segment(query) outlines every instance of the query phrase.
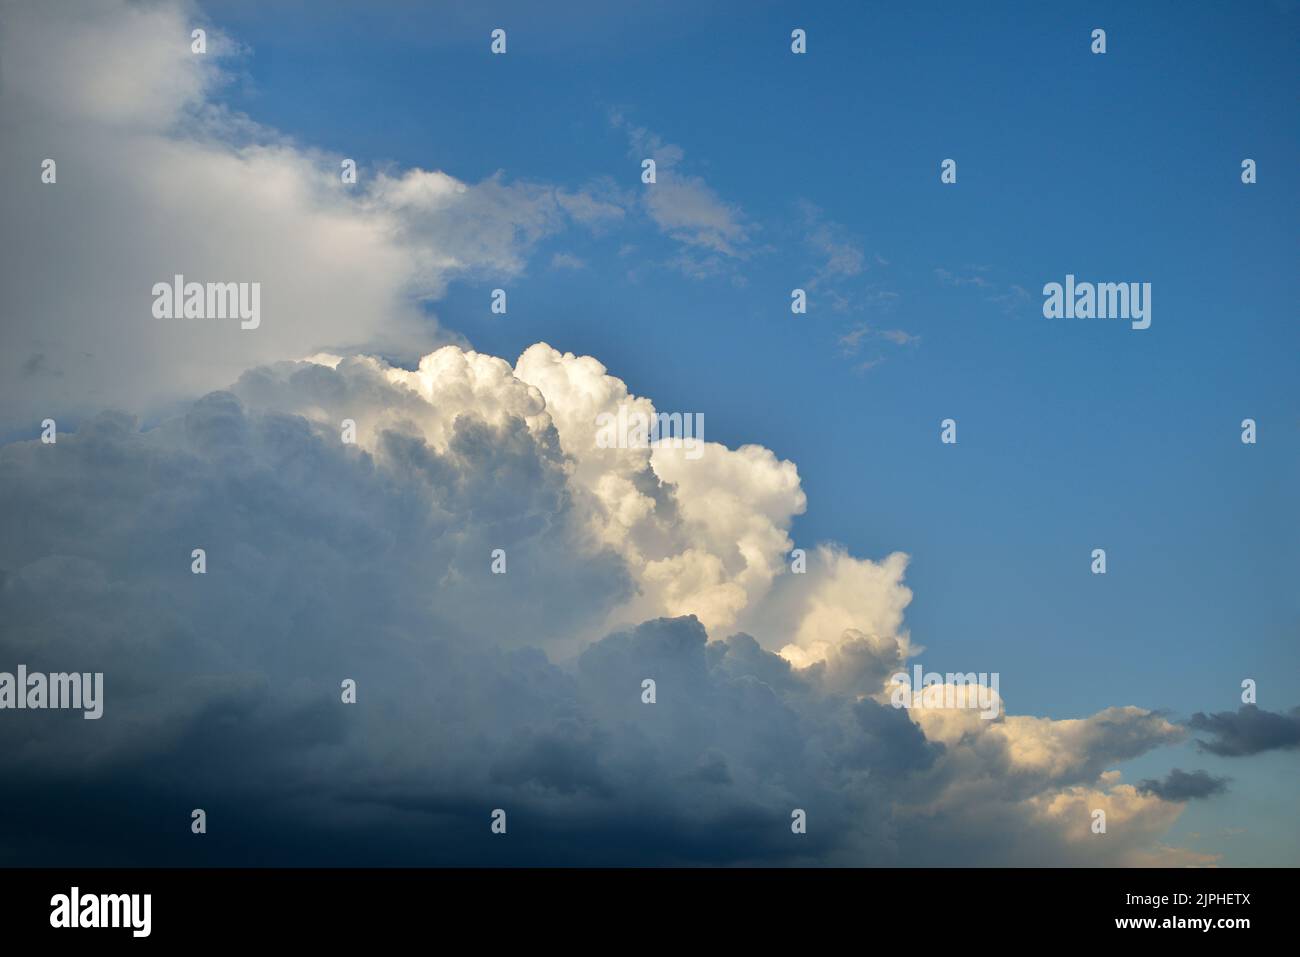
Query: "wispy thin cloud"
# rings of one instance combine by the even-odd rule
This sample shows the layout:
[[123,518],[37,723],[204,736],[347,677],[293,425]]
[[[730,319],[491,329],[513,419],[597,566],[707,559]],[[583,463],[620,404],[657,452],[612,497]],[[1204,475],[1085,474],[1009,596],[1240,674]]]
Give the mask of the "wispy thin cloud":
[[985,301],[997,305],[1008,315],[1016,313],[1029,303],[1031,296],[1022,286],[1012,283],[1001,283],[987,277],[992,267],[981,265],[967,265],[958,272],[940,267],[934,269],[934,274],[941,285],[956,288],[973,288],[981,293]]
[[[882,341],[898,347],[914,346],[920,343],[921,337],[897,328],[885,329],[877,329],[866,323],[859,323],[837,339],[841,356],[847,359],[857,357],[868,343]],[[878,354],[871,358],[855,364],[854,369],[855,374],[862,374],[884,363],[886,359],[885,355]]]
[[680,245],[679,253],[663,264],[693,278],[705,278],[732,270],[736,263],[748,259],[755,251],[753,235],[759,227],[738,205],[724,200],[702,177],[688,173],[682,167],[686,154],[682,147],[665,141],[656,133],[631,123],[618,111],[610,113],[610,125],[626,133],[630,156],[636,160],[653,159],[656,167],[656,182],[645,186],[640,201],[641,208],[660,232]]
[[579,257],[569,253],[561,252],[557,252],[552,256],[551,263],[551,267],[555,269],[580,270],[587,268],[587,262]]
[[837,341],[843,356],[847,357],[856,356],[867,341],[881,340],[900,347],[920,344],[921,337],[898,328],[878,329],[867,323],[858,323],[852,329],[840,336]]

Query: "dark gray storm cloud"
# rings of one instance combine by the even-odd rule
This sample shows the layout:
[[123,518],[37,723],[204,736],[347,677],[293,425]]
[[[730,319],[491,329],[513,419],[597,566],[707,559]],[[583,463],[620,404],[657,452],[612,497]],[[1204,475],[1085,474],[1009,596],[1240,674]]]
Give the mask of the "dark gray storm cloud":
[[[712,643],[695,617],[653,620],[590,644],[577,660],[553,662],[541,645],[586,626],[625,598],[629,584],[620,560],[577,541],[558,448],[512,418],[495,425],[465,414],[454,419],[445,448],[429,446],[418,429],[384,431],[372,456],[300,416],[253,410],[233,393],[219,391],[146,432],[127,415],[106,412],[49,446],[33,440],[0,447],[0,491],[7,506],[0,561],[0,668],[105,673],[104,718],[94,722],[59,711],[6,711],[0,721],[0,808],[23,828],[0,843],[0,859],[10,863],[583,863],[664,863],[821,860],[835,853],[879,855],[888,848],[886,784],[930,766],[940,752],[902,712],[853,696],[829,695],[745,634]],[[334,370],[304,365],[305,389],[346,386]],[[509,840],[492,843],[490,811],[508,812]],[[190,809],[209,812],[210,834],[189,835]],[[797,839],[788,826],[796,807],[816,824]],[[509,574],[491,575],[489,552],[507,549]],[[344,677],[359,684],[355,706],[339,700]],[[190,571],[194,547],[206,549],[207,573]],[[644,679],[657,682],[657,703],[642,703]]]
[[[6,506],[0,549],[0,670],[104,672],[104,717],[91,722],[67,711],[0,712],[0,815],[19,823],[0,840],[0,862],[16,864],[441,864],[948,863],[953,847],[1007,862],[1068,851],[1068,834],[1049,802],[1018,806],[1058,787],[1093,784],[1101,768],[1170,740],[1177,730],[1152,713],[1126,708],[1058,727],[1039,719],[1003,718],[933,741],[910,715],[867,694],[899,660],[895,643],[858,637],[843,669],[796,668],[745,633],[711,637],[696,617],[656,618],[584,639],[637,588],[622,555],[591,542],[554,429],[493,408],[487,397],[454,409],[389,386],[369,365],[345,360],[337,369],[302,362],[252,370],[230,391],[210,393],[148,430],[124,413],[102,413],[49,445],[34,439],[0,446],[0,495]],[[367,447],[341,442],[336,407],[355,409]],[[1040,816],[1011,841],[1007,833],[1023,807]],[[191,809],[208,812],[209,834],[189,833]],[[508,574],[491,574],[491,549],[508,553]],[[507,837],[490,833],[491,812],[507,811]],[[191,549],[206,549],[207,573],[192,574]],[[342,679],[357,681],[357,703],[342,703]],[[807,834],[791,831],[794,811],[807,814]],[[655,703],[642,701],[646,680],[655,682]]]
[[1293,708],[1289,712],[1277,713],[1261,709],[1253,704],[1241,705],[1237,712],[1195,713],[1188,724],[1193,730],[1208,733],[1211,740],[1197,739],[1197,746],[1205,752],[1226,757],[1240,757],[1272,750],[1288,750],[1300,747],[1300,707]]
[[1230,779],[1223,777],[1216,777],[1203,770],[1189,772],[1175,768],[1163,779],[1146,779],[1139,783],[1138,788],[1141,792],[1151,794],[1168,801],[1182,801],[1205,798],[1226,792]]

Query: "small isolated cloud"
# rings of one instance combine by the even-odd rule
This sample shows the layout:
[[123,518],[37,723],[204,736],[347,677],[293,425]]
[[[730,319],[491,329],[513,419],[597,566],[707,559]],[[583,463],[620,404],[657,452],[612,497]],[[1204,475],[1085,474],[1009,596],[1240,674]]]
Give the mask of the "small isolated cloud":
[[866,281],[870,269],[869,258],[878,266],[887,266],[888,262],[877,254],[869,257],[861,242],[852,236],[846,227],[827,218],[818,206],[804,199],[796,203],[798,229],[805,258],[801,264],[808,274],[802,285],[820,306],[836,313],[850,313],[864,310],[885,311],[891,308],[899,298],[898,293],[883,286],[880,281]]
[[896,345],[905,345],[916,344],[920,342],[920,336],[910,334],[903,330],[899,329],[888,329],[879,331],[880,337]]
[[610,114],[611,125],[626,132],[629,144],[629,154],[634,160],[654,159],[656,166],[656,183],[642,185],[641,204],[648,217],[662,233],[680,244],[681,248],[666,264],[693,278],[702,278],[727,272],[739,261],[747,259],[753,252],[753,233],[758,229],[738,205],[724,201],[702,177],[687,173],[681,167],[686,154],[681,147],[664,141],[655,133],[632,124],[619,112]]
[[1188,724],[1192,729],[1210,734],[1211,740],[1196,739],[1198,749],[1208,753],[1226,757],[1241,757],[1272,750],[1289,750],[1300,747],[1300,706],[1285,713],[1276,713],[1263,710],[1252,704],[1241,705],[1237,712],[1195,713]]
[[551,267],[555,269],[580,270],[587,268],[587,262],[576,255],[560,252],[553,255],[551,261]]
[[865,324],[861,324],[842,336],[838,341],[844,355],[852,355],[857,353],[861,346],[862,340],[871,332],[870,327]]
[[1007,315],[1013,314],[1025,306],[1031,299],[1030,295],[1022,286],[1012,283],[999,283],[987,277],[990,270],[988,266],[968,266],[959,272],[937,267],[933,272],[941,285],[957,288],[967,287],[978,290],[985,301],[997,305]]
[[1004,312],[1011,313],[1017,311],[1029,302],[1031,298],[1027,290],[1016,284],[1011,284],[1002,291],[990,297],[990,301],[999,305]]
[[818,289],[829,283],[858,276],[866,270],[866,256],[862,246],[851,238],[843,226],[825,219],[820,209],[812,203],[801,201],[798,205],[803,221],[804,242],[807,248],[817,255],[818,259],[814,274],[804,284],[809,291]]
[[866,323],[859,323],[848,332],[842,335],[838,340],[843,355],[851,356],[856,354],[866,340],[877,339],[885,341],[897,346],[915,345],[920,343],[921,337],[907,332],[901,329],[876,329]]
[[971,286],[981,289],[988,289],[994,285],[986,278],[978,272],[969,273],[964,276],[942,268],[936,268],[935,273],[942,284],[952,286]]
[[[921,336],[911,334],[901,329],[876,329],[866,323],[859,323],[838,338],[841,357],[852,358],[858,355],[866,342],[883,341],[899,347],[919,345]],[[855,363],[854,370],[857,374],[865,373],[885,362],[885,357],[880,354],[867,360]]]
[[1147,779],[1139,783],[1138,789],[1141,793],[1153,795],[1167,801],[1183,801],[1206,798],[1226,792],[1230,779],[1226,777],[1216,777],[1203,770],[1189,772],[1174,768],[1163,780],[1155,779]]

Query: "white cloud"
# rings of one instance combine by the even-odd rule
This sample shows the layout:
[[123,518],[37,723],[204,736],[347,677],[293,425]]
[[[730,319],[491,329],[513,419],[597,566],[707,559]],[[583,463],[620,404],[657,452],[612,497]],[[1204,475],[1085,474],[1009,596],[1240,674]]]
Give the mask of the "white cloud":
[[[1158,844],[1177,811],[1120,783],[1108,766],[1178,739],[1178,729],[1142,708],[1113,708],[1074,722],[1012,715],[973,724],[969,713],[892,709],[875,700],[888,674],[916,652],[905,624],[907,555],[860,559],[835,545],[810,545],[808,574],[789,574],[790,526],[807,505],[796,465],[757,445],[686,450],[598,448],[595,417],[625,405],[649,414],[657,407],[593,359],[534,344],[512,363],[445,341],[416,305],[462,274],[518,275],[538,244],[573,221],[589,227],[618,220],[620,206],[594,195],[492,176],[475,186],[438,171],[364,171],[355,191],[338,183],[338,157],[302,148],[210,105],[220,72],[187,52],[192,7],[109,4],[80,19],[56,5],[8,5],[1,40],[0,161],[30,174],[4,189],[0,235],[5,241],[1,401],[17,422],[120,405],[158,417],[149,429],[128,414],[105,411],[62,433],[56,446],[21,440],[0,446],[0,498],[15,518],[0,538],[0,659],[111,674],[101,722],[0,724],[0,775],[26,787],[0,797],[0,809],[44,835],[42,790],[64,787],[73,769],[154,809],[197,787],[311,834],[278,850],[288,860],[376,822],[392,860],[409,845],[474,862],[475,845],[409,838],[405,816],[470,817],[503,793],[553,826],[543,858],[609,855],[602,841],[565,839],[598,821],[639,861],[791,861],[787,814],[794,800],[819,806],[822,821],[801,852],[821,862],[955,863],[953,849],[985,855],[978,862],[1024,862],[1045,849],[1101,862],[1193,860]],[[700,180],[676,175],[682,150],[632,128],[633,147],[658,157],[666,174],[646,212],[682,246],[730,261],[748,254],[751,227]],[[263,323],[255,333],[150,317],[148,288],[178,271],[193,279],[262,282]],[[1080,843],[1089,803],[1112,807],[1116,841]],[[345,716],[336,694],[341,676],[356,677],[367,706]],[[116,829],[80,828],[73,855],[112,845]],[[638,700],[648,668],[660,680],[660,706],[651,713]],[[58,185],[38,183],[42,156],[59,158]],[[208,549],[208,575],[189,574],[190,548]],[[833,273],[855,275],[859,257],[833,254]],[[507,550],[508,574],[489,572],[491,549]],[[357,421],[357,445],[340,442],[342,419]],[[412,370],[373,356],[423,355]],[[0,857],[20,855],[24,835],[8,836]],[[117,791],[91,786],[97,807]]]
[[[359,169],[357,185],[341,183],[341,156],[292,144],[276,133],[213,105],[212,96],[228,76],[221,67],[241,51],[211,26],[207,55],[190,53],[190,26],[204,21],[190,5],[109,2],[87,14],[65,4],[7,4],[5,30],[0,32],[0,163],[14,172],[0,197],[0,239],[8,252],[1,266],[0,397],[6,427],[31,426],[46,416],[77,415],[107,404],[143,408],[229,383],[250,365],[322,351],[372,351],[414,358],[440,342],[457,340],[420,309],[419,300],[439,297],[456,276],[516,277],[538,243],[574,222],[594,228],[622,217],[619,206],[586,193],[494,176],[472,185],[441,171]],[[263,319],[256,331],[218,322],[158,320],[151,315],[151,287],[178,274],[199,282],[259,282]],[[47,156],[57,161],[57,184],[40,183],[40,161]]]
[[693,278],[701,278],[725,271],[733,262],[747,258],[753,253],[753,234],[757,227],[746,216],[740,206],[723,201],[703,178],[683,172],[681,167],[685,154],[681,147],[663,141],[658,135],[629,123],[621,114],[611,115],[611,124],[627,133],[631,156],[638,162],[654,158],[656,165],[656,183],[641,186],[641,202],[648,216],[661,231],[684,247],[669,263]]
[[552,256],[551,263],[552,268],[559,269],[581,270],[587,267],[586,261],[579,257],[569,253],[557,252]]

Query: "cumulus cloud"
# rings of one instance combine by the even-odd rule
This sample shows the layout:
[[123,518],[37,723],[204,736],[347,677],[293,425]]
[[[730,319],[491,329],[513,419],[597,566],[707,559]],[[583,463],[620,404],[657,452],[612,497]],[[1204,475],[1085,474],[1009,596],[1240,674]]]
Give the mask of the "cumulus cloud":
[[909,556],[897,551],[878,563],[854,557],[836,545],[820,545],[814,550],[791,642],[782,648],[782,655],[801,667],[834,658],[842,665],[851,657],[870,671],[869,687],[875,692],[911,653],[910,638],[903,626],[903,614],[913,595],[902,583]]
[[[372,852],[391,862],[419,849],[439,861],[478,862],[477,819],[500,804],[549,835],[512,845],[523,859],[681,862],[814,859],[835,850],[837,832],[859,842],[880,825],[854,823],[872,795],[840,791],[872,758],[901,772],[931,759],[924,741],[902,714],[871,703],[819,695],[783,661],[743,634],[713,644],[696,618],[657,619],[589,644],[562,668],[539,649],[625,596],[624,564],[588,540],[567,496],[562,452],[529,387],[502,374],[504,362],[444,351],[421,367],[422,381],[385,382],[373,361],[292,364],[249,372],[232,390],[203,396],[180,417],[143,431],[127,416],[106,413],[52,446],[23,441],[0,448],[0,486],[24,521],[3,539],[0,651],[35,668],[103,670],[113,704],[88,733],[56,713],[30,712],[2,726],[6,779],[27,784],[4,792],[3,805],[43,834],[50,794],[87,806],[88,856],[133,853],[155,861],[172,853],[144,821],[96,829],[122,781],[151,809],[177,801],[245,815],[248,801],[267,809],[254,832],[231,834],[226,860],[267,853],[280,860],[302,860],[298,837],[327,825],[345,847],[379,831]],[[370,419],[355,447],[339,442],[330,402],[361,408],[375,392],[393,400],[392,419]],[[793,843],[786,822],[793,806],[813,808],[827,830],[808,843]],[[510,571],[493,577],[486,560],[490,544],[506,548]],[[358,680],[359,704],[347,709],[337,699],[342,676]],[[191,545],[207,548],[208,574],[189,573]],[[660,687],[656,706],[641,704],[641,682],[651,676]],[[394,828],[408,816],[420,823],[408,848]],[[19,861],[32,847],[12,838],[5,850]],[[263,831],[273,819],[284,836],[267,847]],[[609,831],[612,844],[573,839]]]
[[1289,750],[1300,747],[1300,706],[1283,713],[1269,712],[1251,704],[1241,705],[1237,712],[1195,713],[1188,724],[1194,730],[1211,734],[1211,740],[1196,739],[1198,749],[1212,754],[1228,757],[1240,757],[1272,750]]
[[559,439],[572,460],[573,477],[581,499],[589,505],[588,525],[595,538],[621,553],[641,585],[640,599],[621,612],[629,622],[653,614],[696,614],[712,629],[733,625],[743,610],[767,592],[791,543],[788,534],[790,522],[806,505],[795,465],[756,445],[733,450],[707,441],[698,459],[682,447],[603,448],[598,445],[596,424],[601,413],[616,414],[620,406],[650,417],[656,410],[650,399],[635,396],[595,358],[563,353],[539,343],[520,356],[515,374],[543,394]]
[[[475,186],[435,170],[366,170],[354,191],[338,183],[339,157],[300,146],[213,105],[223,56],[242,52],[215,30],[208,61],[188,53],[193,6],[104,4],[75,19],[62,6],[8,3],[0,39],[0,151],[7,168],[36,170],[43,155],[59,158],[57,186],[22,177],[3,193],[5,406],[18,421],[72,413],[54,445],[27,438],[0,445],[0,668],[104,672],[104,717],[91,723],[62,711],[21,711],[0,722],[0,814],[25,824],[0,838],[0,862],[48,864],[273,863],[1201,863],[1207,860],[1160,844],[1181,808],[1122,782],[1113,765],[1181,739],[1186,730],[1132,705],[1073,720],[965,710],[891,706],[887,678],[917,652],[907,626],[906,553],[863,559],[832,543],[808,544],[806,574],[791,572],[792,522],[807,506],[797,467],[761,445],[605,448],[595,438],[601,413],[658,411],[597,360],[536,343],[511,363],[437,331],[419,305],[459,275],[518,273],[541,242],[573,224],[598,229],[622,216],[620,204],[583,191],[492,176]],[[681,150],[633,128],[629,136],[668,172],[647,214],[704,268],[748,255],[751,227],[699,180],[676,176]],[[178,271],[193,279],[262,281],[264,318],[258,331],[153,320],[147,290]],[[223,837],[196,847],[184,830],[191,808],[204,807]],[[493,841],[486,822],[492,808],[508,809],[511,841]],[[1113,840],[1094,841],[1087,828],[1093,808],[1107,808]],[[793,809],[808,812],[808,834],[790,833]],[[342,679],[357,681],[357,703],[340,702]],[[191,574],[193,548],[206,550],[207,573]],[[492,573],[494,550],[505,553],[506,574]]]
[[[123,413],[104,413],[49,446],[34,440],[0,446],[0,492],[17,518],[0,544],[0,661],[51,671],[104,671],[105,717],[78,723],[57,712],[29,712],[0,726],[7,789],[0,804],[40,834],[56,828],[53,808],[76,807],[85,825],[75,846],[9,837],[3,852],[10,861],[194,861],[155,832],[157,818],[201,806],[229,817],[234,834],[201,852],[209,862],[330,862],[951,863],[954,846],[999,862],[1033,861],[1045,846],[1073,854],[1070,794],[1116,804],[1116,827],[1133,820],[1135,844],[1113,842],[1114,860],[1184,860],[1152,843],[1173,818],[1103,773],[1108,766],[1177,739],[1182,730],[1139,708],[1115,708],[1081,721],[894,709],[875,692],[912,650],[903,624],[905,555],[871,563],[830,545],[814,549],[806,576],[782,574],[788,517],[804,503],[795,470],[762,448],[713,445],[696,461],[666,449],[599,449],[591,438],[595,411],[617,402],[645,403],[594,360],[534,345],[516,363],[447,345],[409,371],[366,356],[336,357],[258,367],[149,429]],[[504,806],[527,837],[502,850],[483,841],[487,813]],[[795,807],[817,824],[802,841],[788,830]],[[207,574],[190,574],[191,548],[207,549]],[[339,702],[341,679],[358,681],[358,704]],[[507,574],[490,573],[492,548],[507,553]],[[1039,839],[1008,843],[990,822]],[[343,418],[356,420],[356,445],[340,441]],[[739,618],[757,622],[757,635],[729,630]],[[642,703],[644,680],[656,681],[657,702]],[[138,810],[126,815],[117,796],[127,792]]]

